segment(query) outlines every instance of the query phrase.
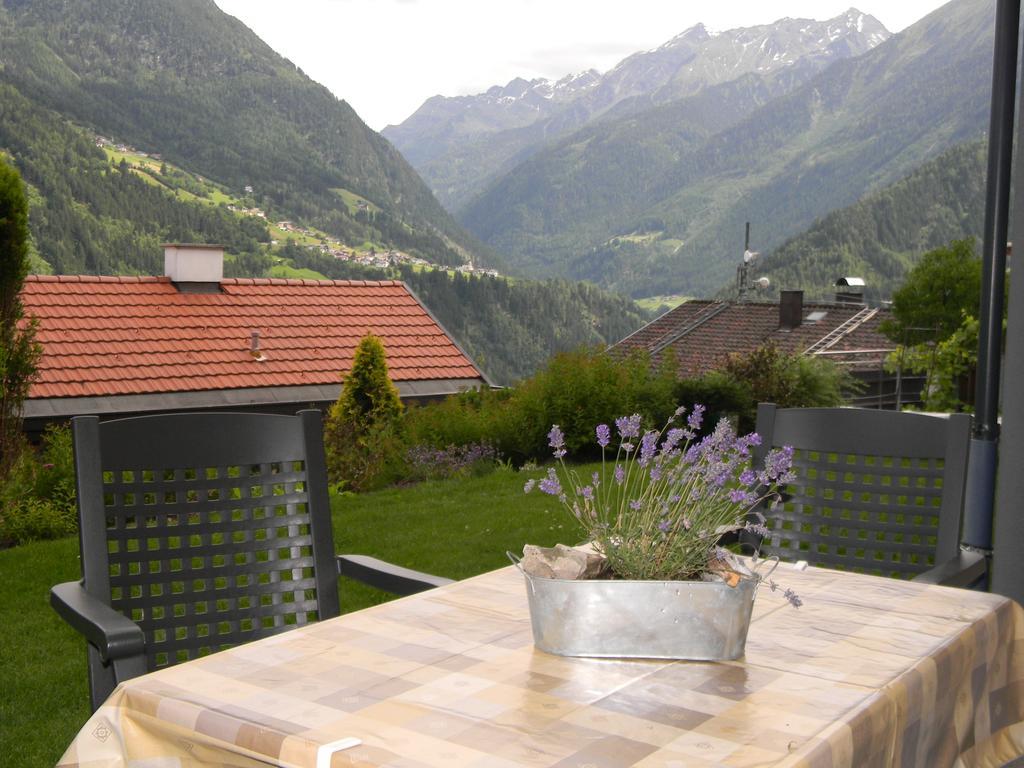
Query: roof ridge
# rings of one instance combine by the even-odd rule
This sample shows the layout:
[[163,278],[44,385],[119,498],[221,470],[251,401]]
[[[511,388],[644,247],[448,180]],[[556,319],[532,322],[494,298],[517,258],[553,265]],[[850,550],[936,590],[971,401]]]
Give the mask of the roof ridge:
[[346,287],[355,286],[389,286],[404,285],[405,282],[391,279],[385,280],[330,279],[286,278],[258,278],[237,277],[233,278],[225,278],[221,280],[221,285],[246,285],[305,286],[319,287],[332,286]]
[[116,276],[104,275],[62,275],[30,274],[25,277],[25,282],[92,283],[124,283],[128,284],[147,283],[169,283],[171,278],[164,276],[120,275]]
[[[328,287],[377,286],[405,286],[404,281],[390,279],[384,280],[330,279],[323,280],[303,278],[224,278],[220,281],[222,285],[262,285]],[[25,278],[25,282],[34,283],[113,283],[130,284],[153,283],[168,283],[172,282],[169,276],[119,275],[28,274]]]

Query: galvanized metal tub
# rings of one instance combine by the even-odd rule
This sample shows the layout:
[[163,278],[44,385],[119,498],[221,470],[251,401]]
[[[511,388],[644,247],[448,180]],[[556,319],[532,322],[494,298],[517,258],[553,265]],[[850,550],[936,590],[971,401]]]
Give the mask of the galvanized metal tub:
[[733,588],[722,582],[683,581],[567,580],[531,576],[524,571],[535,645],[545,652],[567,656],[686,659],[711,661],[736,659],[743,654],[757,583],[756,579],[743,579]]

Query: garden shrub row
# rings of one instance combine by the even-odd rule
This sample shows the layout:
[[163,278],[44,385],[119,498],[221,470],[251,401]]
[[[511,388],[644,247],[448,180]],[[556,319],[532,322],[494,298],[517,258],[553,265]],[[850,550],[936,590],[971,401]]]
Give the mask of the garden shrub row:
[[[404,482],[478,475],[502,462],[518,467],[529,462],[542,463],[552,458],[547,435],[553,423],[561,426],[566,447],[576,461],[601,458],[593,431],[595,424],[610,424],[619,416],[640,413],[645,428],[660,428],[679,405],[703,404],[707,409],[703,423],[710,429],[723,415],[736,421],[740,432],[752,431],[757,401],[771,400],[782,406],[838,405],[850,379],[829,362],[781,353],[773,347],[762,348],[749,355],[732,359],[723,369],[695,379],[678,381],[671,357],[652,367],[647,356],[614,357],[597,348],[558,354],[536,375],[508,389],[471,391],[436,402],[404,408],[386,375],[383,346],[366,340],[365,369],[330,412],[325,423],[325,438],[331,481],[337,491],[364,491]],[[49,427],[39,451],[25,450],[0,492],[0,546],[67,535],[75,531],[74,474],[69,428]]]

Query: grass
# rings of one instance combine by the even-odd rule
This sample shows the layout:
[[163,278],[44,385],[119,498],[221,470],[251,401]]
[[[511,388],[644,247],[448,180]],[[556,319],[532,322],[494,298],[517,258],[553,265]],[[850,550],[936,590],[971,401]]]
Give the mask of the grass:
[[665,307],[674,308],[687,301],[690,297],[685,295],[677,294],[679,295],[663,295],[646,297],[641,299],[636,299],[635,303],[643,309],[649,312],[661,309]]
[[287,264],[281,263],[270,268],[268,272],[268,276],[274,278],[304,279],[319,280],[325,280],[330,279],[321,273],[311,269],[306,268],[298,269]]
[[[357,495],[342,495],[331,499],[335,541],[338,552],[369,554],[406,566],[458,579],[507,565],[506,550],[521,551],[523,544],[575,543],[582,535],[553,498],[539,494],[523,495],[522,487],[527,477],[541,477],[541,472],[526,473],[503,469],[485,476],[463,480],[437,481]],[[89,716],[84,643],[48,606],[48,591],[53,584],[80,578],[76,538],[31,544],[0,551],[0,605],[4,605],[0,642],[0,753],[3,764],[25,768],[54,765]],[[355,610],[389,599],[385,594],[344,579],[341,587],[343,612]]]

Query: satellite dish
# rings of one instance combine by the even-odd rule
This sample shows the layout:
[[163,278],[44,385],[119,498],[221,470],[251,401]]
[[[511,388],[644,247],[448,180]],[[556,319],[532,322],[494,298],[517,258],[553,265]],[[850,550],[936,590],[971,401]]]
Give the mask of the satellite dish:
[[770,287],[770,282],[769,278],[762,276],[755,281],[755,285],[760,289],[764,290]]
[[755,251],[746,250],[743,255],[743,260],[745,264],[749,264],[755,260],[760,256],[759,252]]

